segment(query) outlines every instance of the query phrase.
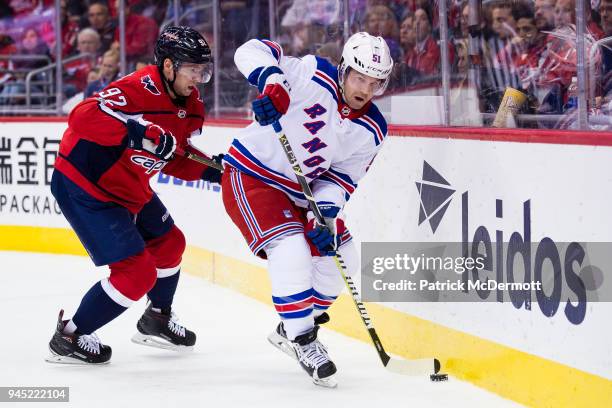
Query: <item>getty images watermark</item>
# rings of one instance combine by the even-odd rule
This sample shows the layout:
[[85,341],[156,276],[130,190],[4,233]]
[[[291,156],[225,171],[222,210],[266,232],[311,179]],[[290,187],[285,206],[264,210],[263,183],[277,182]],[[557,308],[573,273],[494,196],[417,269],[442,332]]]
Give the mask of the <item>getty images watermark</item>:
[[424,271],[453,272],[457,275],[454,279],[447,279],[443,281],[421,278],[417,280],[402,279],[392,282],[387,282],[382,278],[373,280],[373,288],[378,291],[392,290],[409,291],[460,291],[464,292],[478,290],[541,290],[543,284],[539,281],[521,282],[499,282],[495,280],[471,280],[463,281],[460,276],[469,270],[485,270],[485,257],[452,257],[426,256],[422,254],[416,257],[405,253],[397,254],[393,257],[376,257],[372,259],[372,273],[379,276],[391,271],[403,271],[412,276]]
[[477,302],[486,301],[511,302],[516,306],[538,302],[544,313],[550,309],[554,313],[560,304],[577,309],[580,314],[587,301],[612,301],[612,280],[603,278],[610,275],[603,270],[612,264],[612,245],[608,243],[556,243],[551,240],[537,243],[498,243],[494,242],[466,243],[426,243],[420,242],[362,243],[361,286],[364,301],[393,302]]

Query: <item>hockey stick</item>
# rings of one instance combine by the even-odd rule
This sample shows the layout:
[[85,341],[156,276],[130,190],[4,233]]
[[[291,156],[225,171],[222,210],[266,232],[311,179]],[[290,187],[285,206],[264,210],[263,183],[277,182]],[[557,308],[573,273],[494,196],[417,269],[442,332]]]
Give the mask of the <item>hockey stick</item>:
[[223,166],[212,159],[202,156],[186,151],[179,147],[176,147],[175,153],[186,158],[208,166],[214,168],[218,170],[223,171]]
[[[346,266],[338,251],[334,256],[334,260],[339,271],[352,297],[354,303],[384,366],[389,370],[396,373],[407,375],[418,375],[431,374],[432,370],[434,374],[438,373],[440,369],[440,364],[438,360],[434,358],[403,360],[392,358],[386,353],[377,333],[364,305],[360,299],[361,297],[351,277],[347,272]],[[322,225],[326,225],[323,217],[317,205],[310,187],[302,171],[301,167],[283,130],[279,122],[275,120],[273,127],[305,197],[308,202],[309,208],[313,212],[318,223]]]

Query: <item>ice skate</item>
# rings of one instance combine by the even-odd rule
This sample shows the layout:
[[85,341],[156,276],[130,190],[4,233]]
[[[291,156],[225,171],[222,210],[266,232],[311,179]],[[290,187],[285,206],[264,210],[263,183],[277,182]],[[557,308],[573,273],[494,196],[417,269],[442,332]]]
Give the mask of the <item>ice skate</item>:
[[294,349],[300,366],[310,375],[314,383],[317,385],[329,388],[333,388],[337,387],[337,381],[334,375],[337,370],[335,365],[330,359],[325,347],[317,338],[317,333],[320,326],[314,326],[314,328],[309,332],[299,336],[291,343]]
[[[286,333],[284,329],[283,322],[280,322],[274,331],[268,335],[267,339],[272,345],[282,351],[290,357],[297,361],[298,359],[295,351],[290,340],[288,340]],[[327,323],[330,319],[328,314],[325,312],[315,318],[315,325],[319,325]]]
[[132,342],[147,346],[176,351],[191,351],[196,341],[196,334],[178,323],[176,315],[169,309],[163,309],[159,312],[153,311],[150,303],[137,324],[137,328],[138,332],[132,337]]
[[65,364],[100,365],[109,363],[112,353],[111,347],[102,344],[96,334],[86,335],[75,333],[66,335],[63,331],[68,320],[62,320],[64,312],[62,309],[59,314],[56,330],[49,344],[51,355],[44,360],[50,363]]

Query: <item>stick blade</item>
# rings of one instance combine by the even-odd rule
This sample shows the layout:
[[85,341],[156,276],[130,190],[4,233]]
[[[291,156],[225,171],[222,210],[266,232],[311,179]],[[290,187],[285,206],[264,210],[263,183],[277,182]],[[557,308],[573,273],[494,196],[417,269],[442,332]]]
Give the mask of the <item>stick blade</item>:
[[434,358],[430,358],[410,360],[406,360],[391,358],[386,365],[386,368],[390,371],[397,374],[412,376],[429,375],[437,373],[440,369],[440,364],[438,360]]

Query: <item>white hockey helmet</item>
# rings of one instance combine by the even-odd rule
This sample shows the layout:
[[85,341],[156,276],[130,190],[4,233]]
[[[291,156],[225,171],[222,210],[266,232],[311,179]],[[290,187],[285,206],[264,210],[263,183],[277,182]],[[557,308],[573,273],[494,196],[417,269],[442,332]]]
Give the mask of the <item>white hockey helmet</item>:
[[344,81],[348,73],[347,68],[351,68],[361,73],[384,81],[375,93],[376,96],[382,95],[386,89],[388,84],[391,71],[393,66],[393,62],[388,45],[382,37],[376,37],[364,32],[359,32],[352,35],[347,41],[344,46],[341,59],[338,70],[340,87],[344,89]]

